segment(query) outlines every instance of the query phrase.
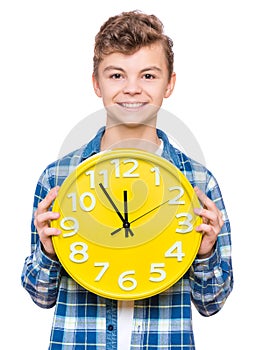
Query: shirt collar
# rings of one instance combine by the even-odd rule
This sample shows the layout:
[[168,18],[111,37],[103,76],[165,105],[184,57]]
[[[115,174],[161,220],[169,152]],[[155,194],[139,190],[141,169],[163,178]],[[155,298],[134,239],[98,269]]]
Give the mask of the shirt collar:
[[99,129],[96,135],[86,146],[82,154],[82,161],[86,159],[95,154],[100,152],[100,148],[101,142],[102,137],[105,131],[105,126]]
[[[159,138],[163,141],[163,148],[162,157],[166,159],[172,163],[178,168],[181,170],[183,168],[181,159],[180,154],[182,153],[171,145],[167,136],[162,130],[158,129],[157,130],[157,134]],[[90,157],[95,154],[100,152],[101,139],[105,131],[105,125],[98,130],[98,131],[96,135],[86,146],[82,154],[82,161]]]
[[168,137],[162,130],[158,129],[157,130],[157,134],[159,138],[163,141],[163,148],[162,157],[166,159],[176,166],[178,169],[182,170],[183,168],[181,154],[181,152],[171,145],[170,141],[169,141]]

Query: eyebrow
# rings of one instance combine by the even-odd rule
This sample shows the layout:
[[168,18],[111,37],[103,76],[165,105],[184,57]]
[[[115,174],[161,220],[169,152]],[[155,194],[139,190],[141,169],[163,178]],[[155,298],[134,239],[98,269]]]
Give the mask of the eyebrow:
[[[155,71],[162,72],[162,69],[157,66],[151,66],[143,68],[140,72],[142,73],[148,71],[154,70]],[[118,70],[124,72],[126,71],[121,67],[111,65],[106,67],[105,67],[103,71],[104,72],[106,72],[112,70]]]

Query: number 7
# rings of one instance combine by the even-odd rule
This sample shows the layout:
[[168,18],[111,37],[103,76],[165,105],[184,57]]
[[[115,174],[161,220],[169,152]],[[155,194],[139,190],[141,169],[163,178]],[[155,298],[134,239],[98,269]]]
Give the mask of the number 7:
[[100,281],[100,280],[105,273],[106,271],[109,267],[109,263],[107,262],[95,262],[94,265],[96,267],[102,267],[101,271],[99,273],[95,279],[96,283],[98,281]]

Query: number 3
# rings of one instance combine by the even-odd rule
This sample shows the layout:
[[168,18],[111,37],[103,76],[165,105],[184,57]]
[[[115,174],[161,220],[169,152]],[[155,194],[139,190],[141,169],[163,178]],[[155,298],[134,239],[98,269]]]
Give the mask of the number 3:
[[176,215],[176,218],[186,217],[186,220],[180,221],[177,223],[181,226],[186,226],[188,227],[184,229],[182,228],[177,228],[176,231],[178,233],[182,233],[182,234],[191,232],[193,229],[193,224],[191,223],[192,217],[192,215],[188,213],[180,213]]

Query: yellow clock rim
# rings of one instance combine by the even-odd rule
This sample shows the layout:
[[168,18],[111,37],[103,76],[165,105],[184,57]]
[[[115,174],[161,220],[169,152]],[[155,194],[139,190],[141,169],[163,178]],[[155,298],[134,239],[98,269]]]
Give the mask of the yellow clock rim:
[[[177,168],[177,175],[184,184],[184,186],[187,192],[193,192],[193,188],[189,181],[182,172],[166,159],[151,153],[136,149],[116,149],[112,150],[109,150],[98,153],[92,156],[81,163],[74,169],[64,181],[59,191],[58,196],[53,205],[53,211],[56,211],[58,207],[58,202],[60,198],[63,198],[68,188],[83,172],[97,164],[101,160],[106,161],[114,157],[132,157],[150,161],[157,165],[164,167],[169,171],[172,172]],[[187,271],[193,262],[200,246],[202,236],[200,233],[199,237],[199,241],[194,252],[193,253],[191,262],[182,270],[180,276],[174,281],[160,288],[156,292],[148,291],[140,293],[136,292],[132,293],[130,291],[127,297],[122,293],[114,293],[103,291],[99,288],[95,288],[94,286],[88,286],[82,278],[80,278],[73,273],[70,268],[63,263],[63,257],[60,253],[59,246],[58,247],[56,236],[52,236],[54,248],[59,260],[67,273],[79,284],[86,289],[100,296],[117,300],[137,300],[147,298],[163,292],[179,281]],[[200,204],[196,195],[194,195],[192,199],[195,207],[200,207]]]

